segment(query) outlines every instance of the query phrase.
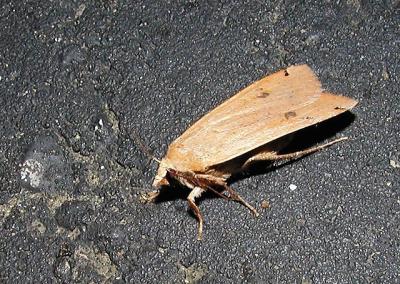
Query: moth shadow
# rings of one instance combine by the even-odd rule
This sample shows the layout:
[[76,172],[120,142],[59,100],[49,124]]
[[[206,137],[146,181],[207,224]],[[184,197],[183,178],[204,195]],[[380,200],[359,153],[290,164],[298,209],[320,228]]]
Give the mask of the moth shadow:
[[[179,199],[185,201],[190,193],[190,189],[181,185],[174,181],[170,181],[170,186],[162,186],[160,189],[160,193],[155,200],[154,203],[157,204],[170,201],[174,201]],[[221,198],[215,194],[211,192],[205,191],[200,197],[196,199],[196,203],[199,207],[203,201],[207,199]],[[192,218],[197,219],[196,215],[194,213],[188,205],[186,211]]]
[[[349,112],[346,112],[338,116],[331,118],[318,124],[307,127],[294,133],[294,136],[292,140],[284,149],[279,152],[279,154],[289,154],[297,151],[301,151],[314,146],[332,138],[339,132],[348,127],[355,119],[355,115]],[[236,182],[251,176],[255,176],[264,174],[268,172],[273,171],[296,162],[306,156],[300,157],[300,158],[276,164],[270,161],[262,161],[256,162],[252,165],[251,165],[247,171],[236,174],[229,179],[229,184]]]
[[179,199],[183,200],[186,199],[188,194],[189,194],[189,190],[183,187],[177,186],[162,186],[159,190],[159,194],[154,201],[155,204],[171,201]]

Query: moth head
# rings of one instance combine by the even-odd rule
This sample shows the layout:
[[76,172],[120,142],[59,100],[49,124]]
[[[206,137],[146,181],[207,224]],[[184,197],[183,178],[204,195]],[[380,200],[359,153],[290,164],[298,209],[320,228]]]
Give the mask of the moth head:
[[156,175],[153,182],[153,187],[158,188],[162,187],[163,186],[169,186],[169,182],[167,178],[168,170],[168,165],[164,159],[162,159],[159,163],[159,167]]

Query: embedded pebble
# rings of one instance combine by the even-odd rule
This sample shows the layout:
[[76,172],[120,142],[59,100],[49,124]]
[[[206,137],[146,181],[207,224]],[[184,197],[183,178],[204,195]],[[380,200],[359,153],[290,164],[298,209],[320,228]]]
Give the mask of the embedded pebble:
[[43,170],[44,172],[43,166],[39,161],[32,159],[27,159],[27,160],[23,162],[21,169],[20,175],[23,182],[29,183],[31,187],[35,188],[39,187],[40,184],[43,176]]

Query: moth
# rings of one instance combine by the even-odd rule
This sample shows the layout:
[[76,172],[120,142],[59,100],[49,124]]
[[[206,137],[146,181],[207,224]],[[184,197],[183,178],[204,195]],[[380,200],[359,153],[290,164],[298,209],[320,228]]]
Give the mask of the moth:
[[288,145],[294,132],[336,116],[351,109],[356,105],[357,101],[347,97],[336,95],[323,91],[320,82],[309,66],[305,65],[292,66],[265,77],[255,82],[221,104],[198,120],[179,137],[169,145],[168,151],[159,163],[157,174],[154,179],[153,186],[158,189],[147,195],[147,201],[154,201],[159,194],[160,187],[169,186],[172,179],[191,190],[187,198],[188,204],[198,220],[198,239],[202,240],[203,226],[204,221],[200,210],[194,201],[207,191],[213,192],[224,199],[238,201],[251,210],[255,216],[259,215],[256,209],[252,206],[228,185],[228,179],[233,175],[245,171],[254,163],[258,161],[271,161],[295,159],[319,150],[338,142],[347,139],[347,137],[337,139],[326,144],[291,153],[280,154],[281,150]]

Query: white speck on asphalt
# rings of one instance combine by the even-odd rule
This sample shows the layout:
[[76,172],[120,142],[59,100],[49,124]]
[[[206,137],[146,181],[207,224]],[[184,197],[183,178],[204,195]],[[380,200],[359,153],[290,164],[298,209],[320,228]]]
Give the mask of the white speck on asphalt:
[[40,184],[41,180],[43,176],[43,165],[39,162],[33,159],[29,159],[23,162],[21,169],[21,179],[25,182],[29,182],[30,184],[33,188],[37,188]]

